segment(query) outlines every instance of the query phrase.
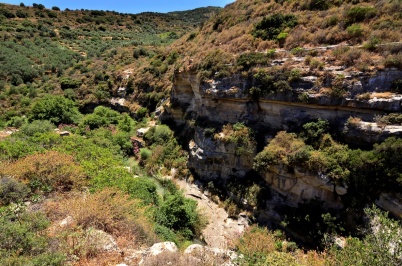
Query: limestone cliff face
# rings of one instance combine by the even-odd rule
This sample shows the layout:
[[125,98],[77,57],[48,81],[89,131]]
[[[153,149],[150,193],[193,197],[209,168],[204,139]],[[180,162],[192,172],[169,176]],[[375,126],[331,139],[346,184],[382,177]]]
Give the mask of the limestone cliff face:
[[[372,121],[375,115],[382,115],[388,112],[401,112],[402,97],[396,96],[385,99],[356,100],[352,94],[370,93],[388,91],[394,80],[402,77],[402,71],[389,70],[380,72],[373,76],[366,76],[360,73],[347,76],[344,85],[350,93],[350,98],[335,98],[311,92],[315,88],[316,78],[305,78],[295,83],[291,84],[293,89],[284,93],[270,94],[253,100],[246,92],[251,85],[248,80],[240,75],[236,75],[223,79],[200,82],[195,73],[187,72],[177,73],[173,87],[170,102],[166,103],[161,118],[173,120],[181,128],[189,128],[189,124],[193,123],[193,134],[188,137],[189,131],[181,132],[189,138],[189,166],[197,176],[205,180],[225,179],[229,177],[244,177],[248,171],[252,171],[253,159],[258,151],[256,146],[247,154],[236,154],[236,146],[204,135],[204,129],[211,125],[243,122],[268,139],[279,130],[296,129],[305,123],[319,118],[334,122],[340,132],[345,132],[345,139],[354,142],[358,139],[362,143],[374,143],[394,135],[400,136],[400,130],[363,126],[345,129],[346,120],[351,116],[360,118],[365,121]],[[318,199],[324,201],[327,207],[342,208],[340,197],[347,193],[347,187],[334,184],[323,176],[306,173],[301,169],[288,170],[280,166],[272,166],[263,176],[267,186],[283,196],[285,204],[295,206],[303,200]],[[301,101],[299,95],[304,92],[308,97]],[[204,123],[194,123],[202,120]]]
[[342,204],[340,196],[347,194],[347,187],[334,184],[331,180],[324,175],[315,175],[307,172],[303,172],[303,169],[294,169],[291,174],[286,168],[279,165],[272,165],[268,171],[262,176],[270,187],[280,194],[286,197],[287,204],[296,207],[298,203],[304,200],[318,199],[324,202],[324,207],[338,208],[342,206]]
[[203,129],[198,127],[195,132],[193,140],[190,141],[189,146],[189,168],[198,174],[198,176],[205,180],[225,179],[231,176],[240,177],[245,176],[247,172],[251,170],[253,166],[253,160],[256,154],[256,146],[252,147],[250,151],[246,151],[241,153],[236,152],[236,145],[232,143],[228,143],[221,140],[216,140],[211,137],[204,137]]
[[[354,98],[336,98],[321,94],[308,92],[302,88],[308,83],[310,87],[314,89],[315,79],[305,79],[291,85],[296,89],[283,93],[275,93],[264,96],[257,101],[252,100],[245,90],[251,86],[248,80],[240,75],[235,75],[229,78],[220,79],[201,83],[197,77],[196,73],[185,72],[177,74],[172,90],[170,102],[165,105],[164,119],[170,118],[178,125],[184,125],[186,121],[204,117],[213,122],[223,124],[241,122],[246,122],[250,125],[268,127],[274,130],[285,130],[299,127],[306,122],[320,118],[337,122],[341,132],[347,119],[352,116],[359,117],[365,121],[371,121],[375,115],[382,115],[388,112],[402,112],[402,96],[395,96],[384,98],[375,98],[367,100],[358,100]],[[344,85],[349,91],[353,91],[353,87],[358,87],[359,93],[372,92],[381,92],[389,89],[393,81],[402,77],[402,71],[392,70],[382,71],[373,76],[365,76],[359,73],[351,77],[350,81],[346,80]],[[303,101],[299,100],[300,93],[305,93],[306,97]],[[366,142],[371,143],[376,139],[368,138]]]

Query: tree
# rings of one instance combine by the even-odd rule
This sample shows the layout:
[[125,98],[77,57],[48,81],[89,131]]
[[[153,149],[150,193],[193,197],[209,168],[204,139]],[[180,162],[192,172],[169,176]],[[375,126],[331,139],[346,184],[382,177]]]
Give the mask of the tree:
[[78,124],[82,116],[78,109],[76,105],[73,101],[62,96],[48,96],[39,100],[33,104],[29,113],[28,112],[28,117],[30,121],[37,120],[48,120],[53,123],[57,125],[61,123],[70,124]]

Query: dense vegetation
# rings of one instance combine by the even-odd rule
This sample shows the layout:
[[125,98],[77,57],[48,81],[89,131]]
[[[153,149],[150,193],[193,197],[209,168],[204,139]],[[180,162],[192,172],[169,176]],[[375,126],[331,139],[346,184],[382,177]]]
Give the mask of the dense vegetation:
[[[165,46],[197,27],[200,23],[220,10],[215,7],[200,8],[193,10],[163,14],[157,13],[126,14],[109,11],[87,10],[61,10],[56,7],[48,9],[39,4],[31,7],[24,5],[16,6],[0,4],[0,37],[2,41],[0,48],[0,100],[2,124],[12,117],[24,114],[31,103],[47,94],[63,95],[77,102],[79,107],[83,108],[89,104],[108,103],[112,96],[117,96],[118,87],[125,87],[132,97],[149,109],[153,110],[158,102],[166,95],[164,83],[156,79],[173,67],[173,63],[177,60],[177,53],[173,50],[165,49]],[[133,101],[126,106],[134,113],[141,107]]]
[[[1,68],[0,73],[0,127],[14,127],[20,130],[0,142],[0,201],[3,230],[1,252],[1,265],[21,265],[29,261],[36,265],[60,265],[75,256],[83,260],[97,256],[100,250],[91,250],[90,230],[99,229],[118,237],[126,235],[127,240],[132,239],[135,247],[161,240],[169,240],[181,244],[199,235],[202,224],[194,202],[185,198],[172,182],[164,181],[164,192],[158,191],[158,185],[148,175],[159,177],[170,174],[180,177],[187,177],[186,158],[168,126],[154,126],[145,137],[147,147],[140,150],[131,142],[136,129],[147,126],[149,112],[166,94],[156,78],[167,71],[177,59],[177,52],[165,53],[165,46],[192,29],[220,9],[213,7],[163,14],[156,13],[122,14],[116,12],[91,10],[60,11],[58,7],[47,9],[42,4],[35,4],[31,7],[22,4],[18,6],[1,4],[0,17],[0,31],[2,42],[0,49]],[[88,114],[81,114],[87,104],[107,104],[111,97],[116,96],[118,87],[124,87],[137,100],[125,109],[131,113],[121,114],[101,105]],[[77,227],[65,229],[49,234],[49,225],[69,216],[73,217]],[[40,206],[40,211],[34,212],[25,206],[23,202],[31,202]],[[14,230],[20,231],[21,237],[6,233]],[[67,129],[71,136],[63,137],[59,133]],[[138,121],[133,120],[131,116],[137,117]],[[22,250],[19,245],[26,245]]]
[[[22,265],[29,260],[35,265],[60,265],[74,254],[83,260],[97,255],[98,250],[91,250],[90,230],[99,229],[118,237],[125,234],[127,239],[133,239],[136,246],[153,243],[159,240],[169,240],[180,244],[199,235],[203,222],[199,215],[194,201],[185,198],[171,181],[163,181],[165,188],[163,193],[157,191],[155,180],[148,177],[146,171],[159,178],[163,174],[150,169],[178,169],[177,174],[179,179],[183,173],[180,167],[185,168],[186,160],[173,136],[172,130],[165,126],[155,126],[147,135],[149,158],[134,150],[130,137],[134,135],[136,128],[146,125],[147,119],[136,121],[126,115],[101,106],[96,108],[93,114],[82,115],[73,104],[62,104],[71,100],[59,96],[45,98],[37,102],[27,114],[32,123],[27,120],[23,121],[19,131],[0,142],[0,205],[2,230],[0,251],[2,255],[1,265]],[[51,234],[47,231],[50,225],[68,216],[72,216],[78,227],[75,229],[68,227]],[[55,131],[52,122],[58,125],[60,130],[69,130],[71,135],[63,137]],[[23,203],[26,202],[39,206],[39,211],[33,211]],[[76,246],[66,240],[72,237],[81,244]],[[170,144],[165,149],[160,145],[166,141]],[[145,164],[145,170],[138,165]],[[56,116],[63,119],[55,120]]]

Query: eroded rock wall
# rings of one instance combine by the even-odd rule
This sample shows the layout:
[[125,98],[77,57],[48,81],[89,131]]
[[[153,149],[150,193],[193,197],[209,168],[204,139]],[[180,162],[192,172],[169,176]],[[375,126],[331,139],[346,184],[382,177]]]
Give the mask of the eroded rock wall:
[[[392,130],[384,131],[375,130],[372,134],[362,134],[361,129],[345,130],[346,121],[350,117],[358,117],[366,121],[372,121],[375,115],[382,115],[388,112],[401,112],[402,97],[396,96],[385,99],[373,99],[362,101],[350,98],[332,98],[326,95],[314,94],[308,94],[308,99],[304,101],[298,99],[302,85],[313,89],[315,79],[305,80],[300,81],[301,85],[293,84],[297,89],[279,94],[272,94],[261,97],[257,100],[252,98],[246,93],[246,89],[250,86],[249,81],[240,75],[236,75],[219,80],[212,80],[200,83],[196,73],[177,73],[170,100],[164,107],[165,111],[161,119],[169,119],[182,128],[186,129],[190,128],[189,124],[193,124],[189,144],[189,167],[199,177],[205,180],[221,180],[230,177],[243,177],[253,169],[253,159],[258,152],[257,146],[248,154],[236,154],[236,146],[205,135],[204,129],[211,125],[243,122],[269,139],[279,130],[294,130],[306,123],[320,118],[332,121],[334,126],[338,126],[339,133],[343,131],[347,134],[345,139],[355,142],[357,137],[362,143],[373,143],[392,135],[401,133]],[[347,188],[341,185],[336,185],[324,176],[315,175],[304,173],[302,169],[295,169],[291,170],[278,166],[272,166],[263,176],[267,186],[280,195],[284,203],[294,207],[304,200],[318,199],[323,201],[327,207],[342,208],[341,196],[347,194]],[[391,70],[379,72],[377,76],[368,76],[357,74],[352,77],[347,77],[350,86],[360,92],[376,92],[389,90],[393,80],[402,77],[402,71]],[[187,130],[181,134],[188,134]],[[199,124],[200,119],[204,122]]]

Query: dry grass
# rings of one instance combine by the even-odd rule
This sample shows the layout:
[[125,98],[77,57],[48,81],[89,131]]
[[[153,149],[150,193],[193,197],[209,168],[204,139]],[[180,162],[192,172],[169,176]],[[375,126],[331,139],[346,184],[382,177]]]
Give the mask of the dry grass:
[[370,95],[370,99],[378,98],[385,99],[391,99],[395,94],[391,92],[383,92],[379,93],[375,92]]
[[0,168],[0,174],[12,176],[21,181],[26,183],[37,184],[36,187],[32,187],[32,189],[43,190],[52,190],[65,191],[70,190],[73,188],[78,188],[86,184],[86,177],[82,168],[82,167],[77,164],[72,156],[55,151],[46,151],[48,152],[29,155],[15,162],[10,163],[5,167]]
[[[119,257],[117,253],[109,253],[106,257],[102,254],[103,250],[94,243],[94,235],[90,233],[92,228],[104,231],[112,235],[121,250],[132,249],[138,249],[143,246],[148,246],[159,241],[158,237],[154,234],[152,224],[147,218],[144,208],[139,206],[138,202],[129,198],[128,196],[115,189],[108,188],[93,194],[85,193],[71,193],[47,202],[43,208],[48,217],[53,221],[53,225],[48,230],[47,234],[59,239],[59,245],[68,256],[76,256],[80,259],[73,265],[111,265],[110,263],[118,264]],[[72,216],[73,222],[66,226],[60,226],[61,220],[69,216]]]

